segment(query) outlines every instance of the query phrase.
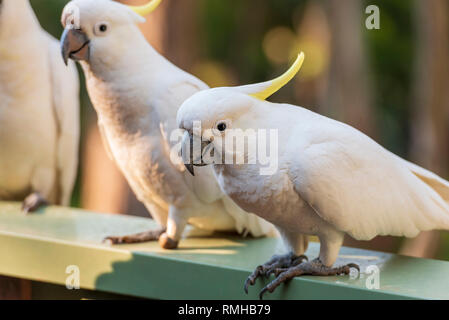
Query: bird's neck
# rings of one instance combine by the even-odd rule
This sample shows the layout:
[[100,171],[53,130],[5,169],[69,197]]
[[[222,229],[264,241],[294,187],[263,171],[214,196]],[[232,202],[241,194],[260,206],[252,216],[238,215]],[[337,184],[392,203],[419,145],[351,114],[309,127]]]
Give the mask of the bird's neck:
[[245,179],[247,179],[243,177],[250,176],[254,176],[258,175],[258,168],[256,165],[242,164],[221,164],[217,165],[214,165],[214,169],[217,176],[221,176],[226,180],[240,181],[244,183]]
[[156,75],[160,74],[160,69],[167,61],[160,55],[147,43],[142,44],[137,43],[133,48],[122,53],[120,58],[109,62],[106,57],[102,57],[100,61],[81,62],[86,76],[86,82],[90,97],[101,121],[105,124],[106,130],[113,130],[116,135],[122,136],[139,134],[147,134],[160,129],[159,125],[163,120],[152,102],[157,90],[153,84],[158,82]]
[[220,186],[229,197],[243,209],[248,212],[259,212],[254,207],[256,200],[263,197],[262,192],[266,192],[264,186],[266,177],[260,175],[258,167],[255,165],[231,165],[214,165],[215,174],[218,179]]
[[[97,49],[93,50],[88,62],[82,64],[84,70],[88,76],[97,78],[109,83],[120,82],[124,80],[128,80],[128,77],[134,78],[139,77],[150,77],[156,73],[159,69],[170,63],[150,45],[138,29],[133,30],[134,32],[125,33],[123,36],[117,39],[115,43],[111,43],[111,47],[116,47],[116,49],[99,50]],[[126,45],[117,42],[121,42],[125,41],[122,37],[126,39]],[[147,86],[149,84],[141,83],[142,86]]]

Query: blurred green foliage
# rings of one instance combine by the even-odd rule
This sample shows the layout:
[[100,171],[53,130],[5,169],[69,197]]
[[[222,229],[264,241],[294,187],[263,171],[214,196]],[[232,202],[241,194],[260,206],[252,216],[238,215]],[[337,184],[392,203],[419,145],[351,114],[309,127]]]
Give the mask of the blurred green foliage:
[[59,38],[63,30],[60,21],[61,13],[63,8],[68,1],[62,0],[30,0],[31,4],[34,10],[38,17],[41,24],[44,29],[57,38]]
[[[409,135],[411,92],[411,84],[413,72],[414,32],[412,25],[412,1],[392,0],[382,2],[380,7],[381,13],[381,31],[370,31],[363,28],[370,59],[370,70],[374,80],[375,104],[381,142],[389,149],[402,156],[407,156],[407,148],[409,144]],[[370,1],[365,1],[366,5],[372,4]]]

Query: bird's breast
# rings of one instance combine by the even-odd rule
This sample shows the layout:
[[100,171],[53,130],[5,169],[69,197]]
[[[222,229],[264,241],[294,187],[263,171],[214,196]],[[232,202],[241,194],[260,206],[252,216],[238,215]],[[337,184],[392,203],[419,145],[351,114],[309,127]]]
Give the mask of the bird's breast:
[[253,213],[266,220],[286,230],[292,229],[295,232],[300,232],[306,234],[316,234],[317,230],[317,226],[321,223],[320,219],[309,205],[295,192],[294,187],[287,174],[281,170],[273,176],[261,176],[258,171],[247,169],[244,174],[238,174],[235,172],[231,174],[225,170],[219,175],[219,180],[222,187],[228,196],[245,211]]

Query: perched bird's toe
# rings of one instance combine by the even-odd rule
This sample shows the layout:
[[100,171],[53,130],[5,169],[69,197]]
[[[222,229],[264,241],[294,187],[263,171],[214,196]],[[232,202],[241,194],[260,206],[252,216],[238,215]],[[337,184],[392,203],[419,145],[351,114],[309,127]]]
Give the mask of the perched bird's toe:
[[250,285],[254,285],[257,279],[261,277],[268,277],[272,274],[276,274],[278,277],[278,272],[280,273],[287,270],[289,268],[297,265],[308,259],[305,255],[298,256],[294,255],[292,252],[288,254],[279,256],[275,256],[266,263],[257,267],[255,271],[249,276],[245,282],[244,289],[247,294]]
[[121,236],[112,236],[106,237],[103,241],[104,244],[111,245],[125,244],[140,243],[160,240],[161,235],[165,232],[165,228],[155,230],[151,230],[144,232],[131,235]]
[[103,244],[110,245],[114,245],[121,244],[125,243],[124,240],[125,237],[119,237],[112,236],[108,237],[107,236],[104,240],[103,238]]
[[113,240],[108,237],[108,238],[103,239],[102,243],[106,245],[107,245],[111,246],[115,244]]
[[248,289],[250,285],[254,285],[254,283],[252,283],[252,281],[248,278],[247,278],[244,285],[244,290],[247,295],[248,293]]
[[248,293],[248,289],[250,285],[254,285],[258,277],[263,276],[264,274],[264,266],[258,266],[254,272],[246,279],[244,286],[244,290],[247,295]]
[[262,300],[263,300],[263,297],[266,292],[269,291],[268,286],[264,287],[260,292],[259,295],[259,299]]
[[325,276],[346,275],[350,273],[351,268],[357,269],[360,273],[360,267],[356,264],[352,263],[339,267],[333,268],[325,266],[318,258],[310,262],[300,263],[294,266],[287,268],[277,268],[275,272],[276,279],[271,282],[261,290],[259,296],[260,300],[267,291],[271,293],[281,284],[290,280],[296,277],[305,275],[318,276]]
[[177,248],[179,244],[179,241],[172,239],[165,233],[164,233],[160,236],[159,241],[159,243],[162,248],[171,250]]
[[275,269],[274,273],[275,277],[277,277],[284,272],[288,271],[290,269],[284,268],[278,268],[276,269]]
[[349,269],[353,268],[356,269],[360,274],[360,269],[359,265],[353,263],[349,263],[351,264],[346,265]]
[[27,197],[23,202],[22,204],[22,208],[23,212],[27,214],[29,213],[36,212],[40,207],[48,205],[48,202],[38,193],[33,193]]

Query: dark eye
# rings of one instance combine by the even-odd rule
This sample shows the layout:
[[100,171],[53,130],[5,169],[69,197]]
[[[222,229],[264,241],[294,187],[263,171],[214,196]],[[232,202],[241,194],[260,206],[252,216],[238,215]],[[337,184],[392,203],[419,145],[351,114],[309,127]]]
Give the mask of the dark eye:
[[221,123],[217,124],[217,128],[220,132],[224,132],[227,128],[227,126],[225,122],[219,122]]
[[97,23],[94,28],[94,33],[98,36],[105,36],[109,31],[110,27],[108,22],[102,21],[104,22]]

